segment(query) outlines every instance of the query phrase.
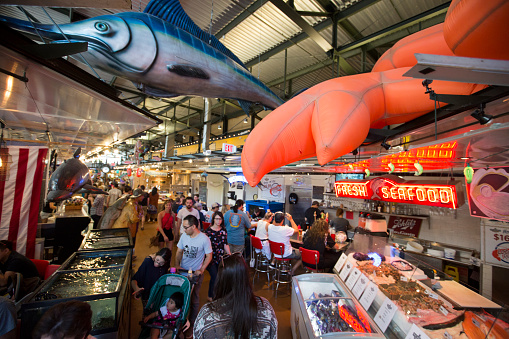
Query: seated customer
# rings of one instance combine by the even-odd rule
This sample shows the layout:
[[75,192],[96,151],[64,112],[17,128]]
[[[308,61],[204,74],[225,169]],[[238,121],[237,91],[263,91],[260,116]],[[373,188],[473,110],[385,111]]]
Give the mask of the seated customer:
[[[266,257],[266,258],[270,259],[271,255],[270,248],[268,240],[268,228],[270,224],[272,221],[273,215],[271,212],[267,212],[264,217],[263,220],[258,221],[256,230],[255,237],[257,237],[261,240],[263,247],[263,252]],[[257,252],[260,250],[256,250]]]
[[17,273],[21,273],[23,277],[23,281],[19,297],[21,298],[28,293],[32,292],[38,285],[40,280],[39,274],[35,265],[32,261],[23,255],[13,250],[13,243],[8,240],[0,240],[0,287],[5,287],[8,285],[9,279],[14,277]]
[[[326,245],[331,248],[339,248],[332,238],[329,234],[329,228],[327,223],[324,219],[320,219],[315,221],[310,230],[307,231],[303,240],[303,246],[305,249],[318,251],[320,255],[318,265],[318,269],[332,269],[339,258],[342,252],[327,251]],[[315,265],[308,265],[315,269]]]
[[273,308],[266,298],[254,295],[249,274],[249,270],[243,258],[239,255],[223,256],[220,264],[215,292],[214,301],[206,304],[200,310],[193,329],[193,339],[234,338],[277,338],[277,332],[278,322]]
[[[268,225],[268,239],[271,241],[285,244],[284,245],[284,252],[283,259],[295,259],[292,269],[291,274],[293,275],[297,268],[301,266],[301,256],[299,251],[292,248],[290,241],[290,237],[294,234],[299,232],[298,228],[294,221],[292,216],[288,213],[286,213],[286,217],[291,222],[292,227],[284,225],[285,215],[283,212],[275,212],[273,219],[273,224]],[[280,257],[279,255],[275,255],[273,256]]]
[[336,217],[331,219],[330,224],[332,228],[334,228],[335,232],[343,231],[343,232],[347,233],[347,230],[350,225],[347,219],[343,218],[344,210],[341,208],[337,208],[336,215]]

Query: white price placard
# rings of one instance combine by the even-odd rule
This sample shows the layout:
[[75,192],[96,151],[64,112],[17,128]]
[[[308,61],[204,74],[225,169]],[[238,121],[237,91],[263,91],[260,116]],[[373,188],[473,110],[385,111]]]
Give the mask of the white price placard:
[[349,277],[346,282],[346,286],[351,290],[352,290],[354,286],[361,274],[360,270],[356,267],[354,268],[353,268]]
[[359,299],[368,284],[369,280],[364,274],[361,274],[354,287],[352,291],[352,292],[357,299]]
[[388,298],[386,298],[374,318],[375,322],[384,333],[395,314],[397,310],[397,306]]
[[366,311],[368,310],[375,298],[378,292],[378,287],[374,282],[370,281],[363,294],[360,300],[359,301]]
[[347,261],[342,270],[339,276],[344,282],[348,276],[353,268],[354,264],[351,262]]
[[346,256],[343,252],[342,254],[335,265],[334,268],[337,272],[340,272],[343,266],[347,259],[347,254]]
[[405,339],[430,339],[417,325],[413,324],[412,323],[412,328],[411,326],[410,330],[406,336]]

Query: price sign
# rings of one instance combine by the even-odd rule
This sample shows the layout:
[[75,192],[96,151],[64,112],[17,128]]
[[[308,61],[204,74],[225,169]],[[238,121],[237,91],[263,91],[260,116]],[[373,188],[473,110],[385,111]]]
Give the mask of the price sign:
[[222,146],[222,152],[229,153],[234,153],[238,150],[237,149],[235,145],[223,143]]
[[348,276],[353,268],[353,263],[349,262],[347,262],[343,268],[339,276],[344,282]]
[[397,310],[397,306],[388,298],[386,296],[386,298],[382,304],[375,317],[375,321],[382,331],[383,332],[385,332],[388,326],[395,314]]
[[440,305],[439,311],[440,309],[440,312],[444,314],[446,316],[447,316],[449,312],[448,311],[445,307],[441,306]]
[[359,269],[355,267],[356,268],[353,268],[349,277],[346,282],[346,285],[351,291],[354,285],[357,281],[361,274],[360,270]]
[[364,291],[369,281],[369,279],[363,274],[361,274],[354,287],[352,291],[352,292],[357,299],[359,299],[361,295]]
[[363,294],[360,300],[359,301],[366,311],[368,310],[375,298],[379,290],[377,285],[374,282],[370,281]]
[[412,323],[412,328],[411,326],[410,330],[405,338],[406,339],[430,339],[417,325],[413,324]]
[[347,259],[347,257],[343,252],[341,256],[338,260],[334,267],[334,269],[338,272],[340,272],[343,266]]

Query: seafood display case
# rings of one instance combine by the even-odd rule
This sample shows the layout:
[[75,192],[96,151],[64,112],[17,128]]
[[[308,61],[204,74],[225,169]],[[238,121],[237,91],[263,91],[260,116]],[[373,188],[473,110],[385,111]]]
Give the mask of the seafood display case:
[[316,273],[318,274],[306,274],[293,277],[292,286],[291,309],[291,325],[293,338],[347,338],[351,337],[360,338],[384,338],[383,334],[345,285],[336,275],[330,274]]
[[93,251],[106,249],[134,248],[133,240],[131,236],[128,228],[114,228],[112,229],[97,229],[89,230],[82,242],[80,247],[79,247],[78,251]]
[[31,338],[31,333],[38,321],[49,308],[59,303],[71,300],[78,300],[86,302],[90,305],[93,313],[92,320],[92,335],[99,339],[114,338],[129,338],[130,305],[131,249],[76,252],[47,280],[43,282],[28,300],[21,305],[21,338]]

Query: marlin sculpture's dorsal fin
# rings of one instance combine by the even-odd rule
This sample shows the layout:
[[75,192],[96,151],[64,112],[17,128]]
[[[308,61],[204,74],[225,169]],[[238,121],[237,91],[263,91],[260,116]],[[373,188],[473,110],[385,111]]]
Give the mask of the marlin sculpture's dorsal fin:
[[236,56],[215,37],[205,32],[198,27],[187,14],[182,7],[179,0],[151,0],[144,10],[144,13],[150,14],[170,23],[183,30],[191,34],[206,43],[220,51],[229,57],[243,67],[246,68],[240,59]]

